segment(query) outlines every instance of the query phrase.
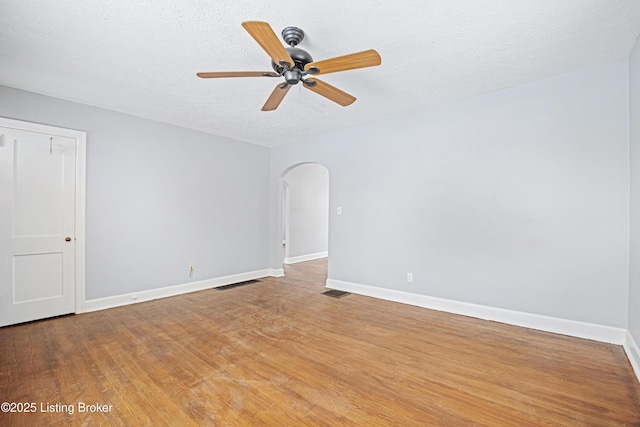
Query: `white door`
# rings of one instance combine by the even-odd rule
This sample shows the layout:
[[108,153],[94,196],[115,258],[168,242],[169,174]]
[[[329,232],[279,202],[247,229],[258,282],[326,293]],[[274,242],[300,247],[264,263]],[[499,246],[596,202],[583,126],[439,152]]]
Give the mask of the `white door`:
[[75,312],[75,259],[76,139],[58,135],[0,127],[0,326],[8,325]]

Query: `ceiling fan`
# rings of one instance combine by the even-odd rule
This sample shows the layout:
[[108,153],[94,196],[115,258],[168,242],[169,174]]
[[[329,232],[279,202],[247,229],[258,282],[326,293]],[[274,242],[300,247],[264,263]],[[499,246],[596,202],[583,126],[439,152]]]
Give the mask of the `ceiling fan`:
[[368,50],[320,61],[314,63],[310,54],[302,49],[295,47],[304,39],[304,32],[296,27],[287,27],[281,32],[285,43],[291,47],[284,47],[268,23],[257,21],[248,21],[241,23],[246,31],[252,36],[271,58],[273,71],[205,72],[196,73],[200,78],[258,77],[284,77],[285,82],[278,84],[263,106],[262,111],[271,111],[277,108],[291,87],[301,82],[304,87],[342,106],[352,105],[356,98],[312,76],[380,65],[382,57],[374,50]]

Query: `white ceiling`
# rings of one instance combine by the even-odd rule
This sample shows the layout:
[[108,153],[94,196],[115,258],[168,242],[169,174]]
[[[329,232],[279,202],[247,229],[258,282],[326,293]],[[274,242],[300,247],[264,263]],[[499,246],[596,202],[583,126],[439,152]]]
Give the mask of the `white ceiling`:
[[[124,0],[76,1],[0,0],[0,84],[113,110],[266,146],[274,146],[406,113],[586,67],[627,58],[640,30],[640,0],[351,0],[300,1],[228,0]],[[272,78],[201,79],[194,75],[199,71],[271,70],[269,57],[240,25],[245,20],[268,21],[278,36],[285,26],[299,26],[307,35],[300,46],[318,60],[374,48],[382,57],[382,66],[326,75],[321,79],[357,97],[357,102],[345,108],[299,86],[292,88],[276,112],[259,111],[278,81]]]

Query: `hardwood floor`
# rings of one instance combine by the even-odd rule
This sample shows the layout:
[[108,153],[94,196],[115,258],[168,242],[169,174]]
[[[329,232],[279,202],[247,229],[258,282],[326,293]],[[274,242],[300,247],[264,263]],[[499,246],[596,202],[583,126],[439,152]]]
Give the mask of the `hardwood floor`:
[[[1,426],[111,425],[232,426],[418,426],[431,425],[454,426],[599,426],[640,425],[640,386],[621,347],[547,333],[353,295],[337,299],[322,295],[326,268],[325,259],[287,266],[287,277],[262,279],[259,283],[221,291],[214,289],[130,306],[24,324],[0,329],[0,402],[36,403],[36,413],[0,413]],[[79,404],[102,405],[104,412],[89,412]]]

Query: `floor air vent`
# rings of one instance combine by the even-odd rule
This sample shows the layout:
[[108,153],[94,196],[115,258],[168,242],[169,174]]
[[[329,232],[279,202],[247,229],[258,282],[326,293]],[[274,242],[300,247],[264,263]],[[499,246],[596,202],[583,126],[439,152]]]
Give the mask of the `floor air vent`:
[[348,292],[333,289],[331,290],[330,290],[323,292],[323,295],[325,295],[336,298],[340,298],[351,294]]
[[220,291],[231,289],[243,286],[249,285],[260,282],[260,280],[254,279],[255,280],[250,280],[236,283],[218,287],[214,288]]

